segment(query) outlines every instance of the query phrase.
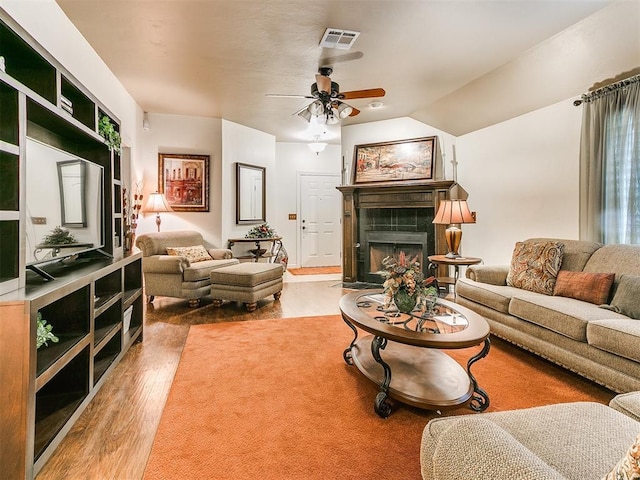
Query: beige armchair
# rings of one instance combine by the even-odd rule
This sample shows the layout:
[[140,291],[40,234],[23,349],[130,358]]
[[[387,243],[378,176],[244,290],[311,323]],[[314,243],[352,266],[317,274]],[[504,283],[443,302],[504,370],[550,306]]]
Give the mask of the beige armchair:
[[[149,303],[153,302],[155,296],[167,296],[188,299],[190,307],[198,307],[200,299],[210,293],[210,274],[213,269],[238,264],[238,259],[232,258],[232,252],[228,249],[213,248],[205,243],[201,233],[194,231],[171,231],[143,234],[137,237],[136,246],[143,252],[143,261],[144,287]],[[204,246],[213,259],[200,261],[190,261],[187,256],[173,254],[169,256],[167,248],[172,249],[176,247],[193,247]]]

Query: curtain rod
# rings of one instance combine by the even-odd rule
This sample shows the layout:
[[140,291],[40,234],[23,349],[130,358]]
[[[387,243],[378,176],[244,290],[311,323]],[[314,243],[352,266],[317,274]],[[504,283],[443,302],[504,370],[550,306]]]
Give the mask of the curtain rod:
[[585,102],[589,102],[606,94],[613,91],[618,90],[625,87],[629,85],[640,81],[640,75],[635,75],[619,81],[606,85],[595,90],[594,91],[583,94],[580,99],[573,100],[573,106],[578,106]]

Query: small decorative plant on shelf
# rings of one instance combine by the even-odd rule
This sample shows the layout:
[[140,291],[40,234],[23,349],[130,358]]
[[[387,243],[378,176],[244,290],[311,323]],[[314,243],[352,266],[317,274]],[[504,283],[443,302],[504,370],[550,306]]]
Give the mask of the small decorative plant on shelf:
[[44,246],[47,245],[65,245],[77,243],[77,241],[73,235],[66,230],[59,226],[56,226],[49,234],[44,237],[40,244]]
[[59,343],[59,338],[54,335],[52,331],[52,325],[48,324],[46,320],[42,318],[41,312],[38,312],[37,317],[36,344],[38,350],[43,346],[48,346],[48,342]]
[[263,223],[263,224],[255,226],[249,230],[245,237],[246,238],[272,238],[277,236],[276,231],[267,224],[269,223]]
[[105,115],[102,115],[98,123],[98,131],[99,135],[103,137],[110,151],[113,151],[120,154],[121,148],[121,137],[118,131],[116,130],[114,125],[109,117]]
[[432,309],[437,298],[437,283],[434,276],[425,279],[424,275],[417,260],[418,256],[408,260],[405,253],[401,251],[397,259],[390,257],[385,257],[382,261],[385,270],[379,272],[385,279],[383,285],[385,297],[384,309],[394,304],[399,311],[406,313],[412,312],[418,303],[423,302],[427,311]]

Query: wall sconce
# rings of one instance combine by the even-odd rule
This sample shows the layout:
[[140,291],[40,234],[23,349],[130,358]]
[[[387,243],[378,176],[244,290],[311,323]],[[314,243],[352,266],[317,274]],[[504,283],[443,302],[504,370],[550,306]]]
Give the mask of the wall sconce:
[[462,236],[462,230],[456,226],[456,224],[471,223],[475,223],[475,218],[470,211],[466,200],[444,200],[440,202],[439,208],[432,223],[437,224],[450,225],[445,232],[445,237],[449,251],[446,255],[447,258],[459,258],[460,256],[458,252]]
[[143,114],[143,128],[144,130],[148,130],[150,129],[150,125],[148,115],[149,114],[145,111]]
[[161,223],[160,212],[169,212],[173,211],[166,201],[164,194],[157,192],[150,194],[149,198],[143,212],[148,213],[156,213],[156,223],[158,232],[160,232],[160,225]]

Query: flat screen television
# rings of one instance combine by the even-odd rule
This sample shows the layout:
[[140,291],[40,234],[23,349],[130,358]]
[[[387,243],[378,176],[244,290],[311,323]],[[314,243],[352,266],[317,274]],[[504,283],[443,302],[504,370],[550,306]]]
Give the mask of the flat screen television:
[[59,261],[72,262],[79,254],[103,248],[105,244],[104,219],[103,167],[94,163],[28,137],[26,143],[25,187],[26,199],[26,267],[49,279],[54,278],[36,265]]

